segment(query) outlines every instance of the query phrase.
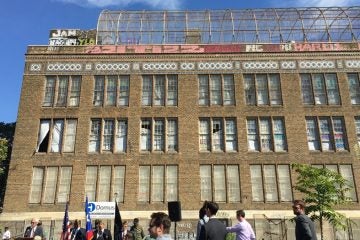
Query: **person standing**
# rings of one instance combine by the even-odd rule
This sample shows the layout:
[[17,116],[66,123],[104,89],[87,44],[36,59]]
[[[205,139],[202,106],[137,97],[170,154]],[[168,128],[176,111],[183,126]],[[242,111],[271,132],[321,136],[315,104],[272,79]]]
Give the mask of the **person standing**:
[[105,226],[104,222],[102,220],[98,220],[98,224],[95,231],[94,232],[92,240],[112,240],[112,236],[110,230],[106,229]]
[[292,207],[294,214],[296,215],[295,220],[296,225],[295,226],[295,234],[296,240],[317,240],[317,239],[314,222],[305,214],[305,202],[301,200],[294,200]]
[[139,220],[138,218],[134,218],[133,222],[133,226],[131,227],[130,232],[132,232],[133,235],[133,239],[136,240],[142,240],[145,236],[142,226],[139,225]]
[[6,227],[4,229],[4,234],[2,235],[2,239],[5,240],[9,240],[11,238],[11,234],[9,229],[10,228]]
[[39,236],[43,239],[44,238],[43,229],[41,225],[39,226],[38,227],[39,219],[35,218],[34,217],[31,221],[31,226],[28,226],[25,231],[24,236],[25,237],[29,237],[33,238],[37,236]]
[[153,238],[157,240],[170,240],[172,239],[170,233],[171,222],[170,218],[166,213],[162,212],[155,212],[151,214],[151,218],[149,226],[149,229],[150,237]]
[[216,214],[219,209],[218,204],[215,202],[210,201],[212,202],[206,202],[206,204],[204,204],[204,206],[206,210],[206,214],[209,218],[209,221],[204,225],[204,229],[205,230],[200,233],[200,240],[224,240],[227,233],[225,224],[215,218]]
[[71,230],[71,240],[86,240],[86,230],[83,228],[81,228],[81,220],[77,219],[76,218],[73,224],[74,227]]
[[238,210],[237,212],[236,210],[236,215],[237,219],[239,222],[235,225],[231,227],[226,227],[227,232],[232,232],[236,233],[236,240],[256,240],[255,235],[251,225],[250,224],[245,218],[245,214],[244,210]]
[[206,210],[203,206],[199,211],[199,220],[197,225],[197,229],[196,240],[199,240],[200,238],[201,231],[204,231],[204,225],[208,222],[209,218],[206,215]]

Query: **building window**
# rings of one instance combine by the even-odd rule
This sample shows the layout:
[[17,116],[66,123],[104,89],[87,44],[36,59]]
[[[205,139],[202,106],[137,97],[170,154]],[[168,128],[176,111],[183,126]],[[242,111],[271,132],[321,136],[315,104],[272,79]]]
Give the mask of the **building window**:
[[274,118],[266,117],[262,117],[258,118],[247,118],[247,130],[248,146],[248,150],[251,151],[270,152],[268,151],[280,152],[287,151],[287,145],[284,120],[282,117],[272,117]]
[[356,116],[358,117],[355,117],[355,127],[357,139],[359,145],[360,147],[360,116]]
[[239,169],[238,165],[200,165],[201,197],[201,201],[210,200],[221,202],[240,202],[240,178]]
[[303,103],[307,105],[340,105],[340,99],[338,83],[337,77],[335,73],[322,74],[322,73],[312,74],[300,74],[302,91]]
[[33,167],[33,173],[31,186],[29,203],[33,203],[38,204],[42,203],[47,204],[62,203],[66,203],[69,199],[71,180],[72,171],[72,167]]
[[351,104],[356,105],[360,104],[360,86],[359,77],[358,73],[348,73],[347,75],[349,86],[350,96],[351,100]]
[[115,193],[119,202],[124,202],[125,173],[125,166],[86,166],[86,173],[85,194],[88,198],[89,201],[113,201]]
[[289,165],[251,165],[250,168],[251,181],[252,191],[252,200],[255,202],[289,202],[293,200],[293,196],[291,182],[290,170]]
[[129,106],[129,88],[130,80],[128,75],[108,75],[106,76],[95,76],[94,98],[93,103],[94,106],[119,106],[117,107],[124,106]]
[[177,106],[177,97],[178,82],[177,75],[142,75],[142,106]]
[[167,152],[178,151],[178,138],[177,119],[170,119],[158,118],[156,119],[141,119],[141,126],[140,135],[141,133],[140,142],[140,147],[141,151]]
[[282,105],[281,87],[279,74],[244,74],[244,80],[246,103],[248,105]]
[[43,103],[43,107],[75,107],[79,106],[80,99],[81,81],[81,76],[46,76],[45,91]]
[[306,117],[306,123],[308,146],[310,151],[343,151],[348,150],[347,138],[346,134],[345,125],[343,117]]
[[38,139],[36,152],[50,152],[54,153],[65,152],[63,153],[70,152],[74,152],[75,147],[75,143],[77,123],[77,119],[41,119],[40,122],[40,126],[38,135]]
[[161,202],[178,201],[178,167],[173,165],[164,166],[158,165],[160,166],[139,166],[139,187],[138,202]]
[[[122,153],[126,152],[127,146],[127,120],[123,119],[117,119],[119,120],[111,119],[92,119],[91,122],[89,141],[89,153],[101,152],[103,153],[108,152]],[[101,145],[101,150],[99,149]]]
[[[326,168],[335,172],[339,174],[345,179],[346,179],[348,184],[352,187],[350,191],[348,191],[345,193],[348,198],[355,202],[357,201],[357,196],[356,191],[354,178],[353,173],[352,165],[348,164],[342,164],[338,165],[334,164],[326,164],[325,167]],[[323,168],[324,166],[325,165],[317,164],[312,165],[315,167]]]
[[237,151],[237,141],[236,124],[236,120],[233,118],[204,118],[199,120],[199,145],[200,151],[226,151],[228,152]]
[[222,75],[218,74],[213,74],[209,75],[198,75],[199,81],[199,105],[205,106],[212,105],[235,105],[235,96],[234,83],[234,79],[233,75],[227,74]]

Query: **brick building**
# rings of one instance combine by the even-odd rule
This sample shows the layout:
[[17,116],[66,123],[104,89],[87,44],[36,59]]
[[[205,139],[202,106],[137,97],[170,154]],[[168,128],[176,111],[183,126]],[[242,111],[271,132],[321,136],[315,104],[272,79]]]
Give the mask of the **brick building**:
[[[199,210],[204,200],[213,200],[219,203],[221,209],[218,216],[229,224],[235,223],[235,210],[245,209],[258,237],[279,239],[281,234],[293,240],[293,226],[285,219],[292,218],[291,201],[302,196],[293,189],[297,177],[291,169],[291,163],[306,163],[330,168],[342,174],[355,187],[349,194],[352,202],[338,209],[356,222],[360,216],[359,199],[360,88],[359,74],[360,60],[360,7],[342,8],[267,9],[200,11],[104,11],[100,14],[96,31],[58,30],[50,31],[49,46],[29,46],[27,50],[19,111],[3,212],[0,216],[0,222],[13,222],[13,232],[20,234],[33,216],[41,217],[50,237],[56,239],[61,228],[65,205],[69,201],[69,217],[84,219],[83,207],[86,195],[95,202],[118,201],[123,219],[139,217],[142,225],[147,226],[147,220],[153,211],[167,211],[168,201],[181,201],[182,219],[178,224],[178,239],[193,239]],[[326,231],[329,237],[338,234],[327,226]],[[108,220],[108,227],[112,228],[112,220]]]

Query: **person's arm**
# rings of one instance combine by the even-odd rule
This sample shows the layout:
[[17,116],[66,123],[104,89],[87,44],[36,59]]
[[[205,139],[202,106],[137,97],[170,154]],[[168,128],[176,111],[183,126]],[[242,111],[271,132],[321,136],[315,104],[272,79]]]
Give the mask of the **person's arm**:
[[226,227],[226,231],[229,232],[235,232],[235,233],[239,231],[241,229],[241,225],[240,224],[236,224],[236,225],[230,227]]

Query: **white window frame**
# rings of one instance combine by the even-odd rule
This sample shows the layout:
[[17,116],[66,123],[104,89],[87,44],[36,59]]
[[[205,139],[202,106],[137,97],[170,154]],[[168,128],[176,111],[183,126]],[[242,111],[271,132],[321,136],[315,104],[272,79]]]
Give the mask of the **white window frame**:
[[282,99],[281,82],[280,75],[275,73],[268,74],[245,74],[243,75],[245,90],[245,101],[247,105],[259,106],[263,105],[274,106],[282,105]]
[[198,104],[201,106],[217,105],[221,106],[230,105],[235,105],[235,93],[234,74],[199,74],[198,77],[198,82],[199,86],[198,91],[199,96],[198,97]]
[[59,167],[57,166],[50,166],[46,167],[33,167],[33,172],[31,185],[30,189],[29,204],[48,204],[65,203],[69,201],[69,197],[71,190],[71,185],[72,167],[66,166]]
[[300,77],[302,92],[303,104],[308,105],[341,105],[341,100],[340,96],[338,79],[336,73],[301,73]]
[[130,77],[129,75],[95,75],[94,77],[93,106],[101,107],[106,106],[121,107],[125,107],[129,106]]
[[252,202],[293,202],[293,197],[290,166],[286,164],[280,164],[276,165],[272,164],[266,164],[262,165],[258,164],[250,165],[250,176],[252,192]]
[[201,201],[211,201],[231,203],[236,203],[241,202],[240,179],[240,173],[238,165],[208,165],[200,165],[200,193]]
[[138,198],[137,198],[138,202],[159,203],[173,201],[178,201],[178,165],[152,165],[154,166],[146,165],[139,165],[139,175]]
[[121,165],[105,165],[95,166],[88,165],[86,168],[85,193],[85,196],[87,196],[89,201],[113,201],[116,193],[116,200],[119,202],[124,202],[126,167]]
[[156,119],[148,118],[142,118],[140,124],[140,151],[145,152],[178,152],[178,122],[176,118],[154,118]]
[[177,106],[178,100],[177,102],[178,94],[178,79],[177,75],[173,74],[159,74],[155,75],[142,75],[142,89],[141,102],[142,106]]
[[323,116],[319,117],[313,116],[305,117],[306,123],[307,138],[309,149],[309,151],[337,151],[348,151],[349,148],[345,126],[345,119],[341,116]]
[[251,117],[247,118],[247,131],[248,147],[248,151],[261,152],[287,152],[287,146],[285,122],[283,117],[273,116],[275,117]]
[[125,153],[127,150],[128,129],[127,124],[127,119],[119,119],[108,118],[104,119],[91,119],[90,124],[89,142],[88,149],[88,153]]
[[58,75],[60,76],[52,75],[47,75],[45,81],[45,85],[43,101],[42,106],[45,107],[78,107],[80,102],[81,82],[81,75]]
[[213,152],[237,152],[237,135],[236,118],[199,118],[199,151],[204,152],[212,151]]
[[77,119],[40,119],[40,123],[36,151],[38,153],[69,153],[75,151],[75,145],[77,125]]

